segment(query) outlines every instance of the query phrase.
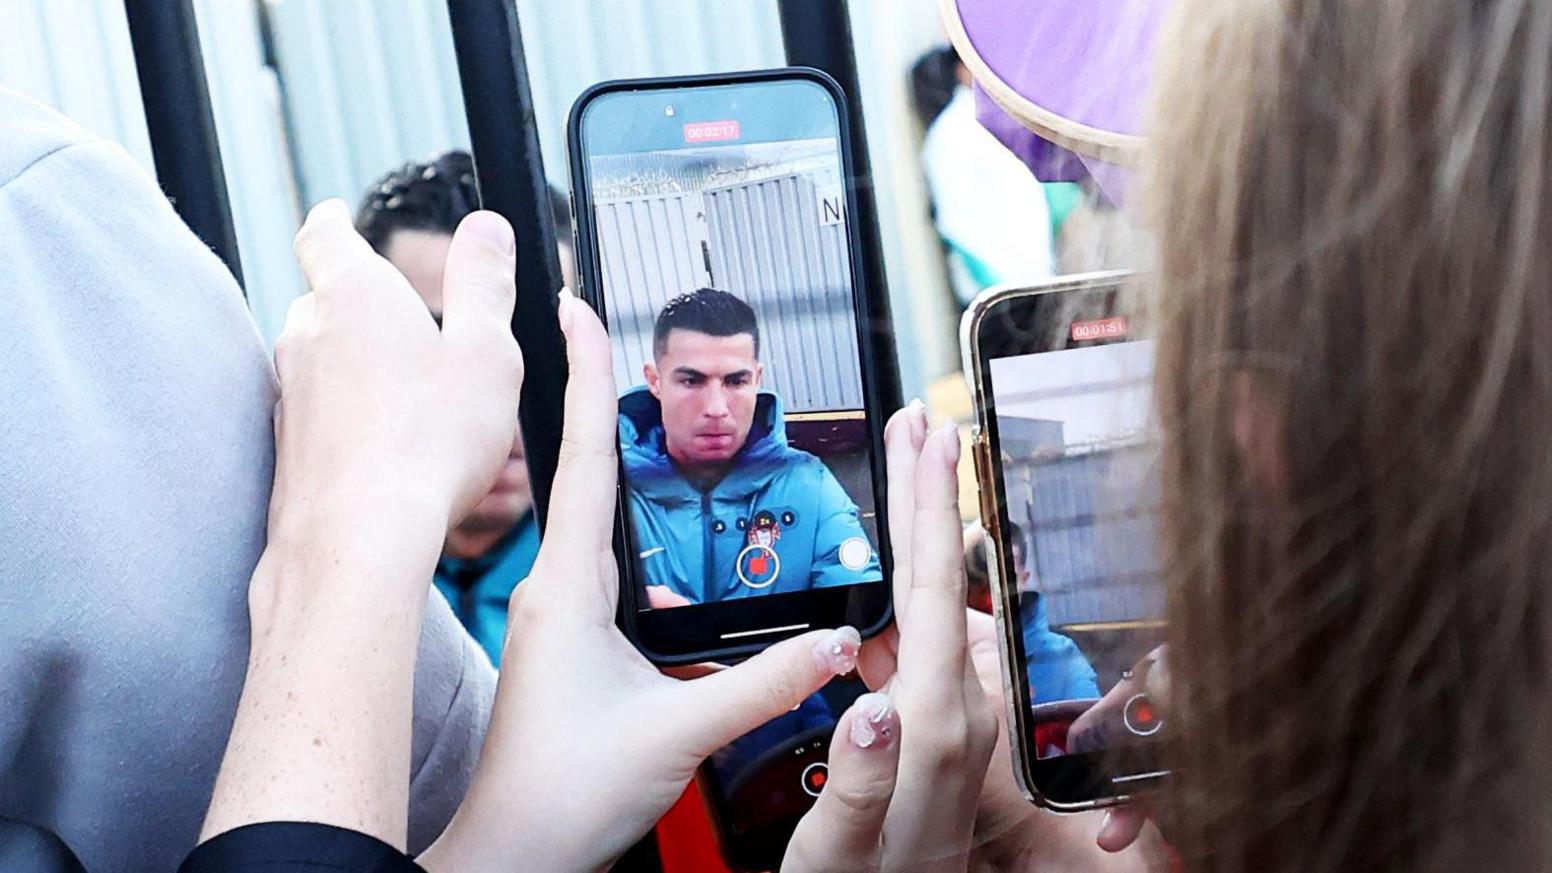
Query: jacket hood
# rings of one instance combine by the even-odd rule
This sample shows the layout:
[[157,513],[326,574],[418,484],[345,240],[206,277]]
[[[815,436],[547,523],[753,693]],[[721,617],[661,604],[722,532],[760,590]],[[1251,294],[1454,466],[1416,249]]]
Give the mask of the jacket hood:
[[[630,487],[647,494],[659,502],[699,501],[701,494],[676,468],[668,455],[660,402],[644,385],[624,392],[619,402],[619,434],[621,458]],[[753,422],[747,440],[734,459],[733,469],[715,488],[719,491],[752,491],[777,471],[793,450],[788,446],[782,401],[775,392],[763,390],[758,393]]]

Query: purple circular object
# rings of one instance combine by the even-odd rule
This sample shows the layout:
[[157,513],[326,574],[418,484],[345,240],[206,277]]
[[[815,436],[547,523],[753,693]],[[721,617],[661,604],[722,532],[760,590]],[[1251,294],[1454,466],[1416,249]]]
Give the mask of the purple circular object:
[[1151,79],[1155,36],[1172,0],[942,0],[945,23],[955,47],[985,93],[1007,114],[1044,139],[1086,158],[1125,164],[1133,163],[1142,143],[1142,109]]

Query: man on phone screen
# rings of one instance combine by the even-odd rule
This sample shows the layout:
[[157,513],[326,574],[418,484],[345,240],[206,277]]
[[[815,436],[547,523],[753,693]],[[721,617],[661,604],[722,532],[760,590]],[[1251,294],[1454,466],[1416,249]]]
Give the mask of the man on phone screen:
[[764,369],[758,359],[760,340],[754,311],[747,303],[726,292],[705,287],[667,302],[654,324],[653,359],[642,366],[646,384],[625,393],[620,400],[620,441],[639,570],[652,608],[706,603],[872,581],[881,578],[876,554],[861,525],[858,508],[828,468],[816,456],[788,445],[780,397],[761,388]]

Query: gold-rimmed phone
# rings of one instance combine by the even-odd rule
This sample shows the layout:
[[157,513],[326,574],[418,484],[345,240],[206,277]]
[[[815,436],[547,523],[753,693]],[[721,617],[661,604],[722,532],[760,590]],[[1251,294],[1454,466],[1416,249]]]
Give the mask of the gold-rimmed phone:
[[982,516],[992,551],[989,557],[1016,776],[1027,797],[1052,811],[1078,811],[1113,804],[1155,787],[1167,776],[1158,751],[1166,730],[1167,667],[1163,645],[1163,591],[1158,572],[1156,525],[1159,488],[1156,433],[1150,397],[1154,346],[1127,311],[1125,290],[1133,274],[1114,272],[1067,277],[1040,286],[991,288],[974,302],[961,323],[962,354],[976,414],[973,445]]

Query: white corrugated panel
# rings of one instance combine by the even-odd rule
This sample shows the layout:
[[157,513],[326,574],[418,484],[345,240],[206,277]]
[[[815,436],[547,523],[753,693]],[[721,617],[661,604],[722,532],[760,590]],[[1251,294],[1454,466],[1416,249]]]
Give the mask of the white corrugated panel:
[[51,106],[97,134],[119,142],[150,171],[152,163],[123,3],[110,0],[0,0],[0,83]]
[[776,0],[526,0],[516,0],[527,59],[536,118],[548,177],[564,186],[566,163],[565,124],[571,105],[583,90],[595,83],[611,79],[707,73],[777,67],[785,64]]
[[767,385],[782,396],[789,411],[798,412],[863,409],[851,275],[846,259],[847,233],[843,220],[823,225],[815,178],[807,172],[746,180],[704,192],[710,255],[716,285],[747,301],[760,316]]
[[342,197],[354,204],[375,179],[408,161],[424,159],[452,148],[468,148],[468,137],[445,0],[264,0],[273,29],[275,53],[286,101],[289,134],[296,159],[296,175],[304,204],[310,205],[330,197]]
[[293,255],[291,243],[301,218],[287,151],[279,87],[273,71],[264,63],[257,6],[250,0],[195,0],[196,15],[249,305],[262,335],[271,345],[281,331],[290,302],[306,289]]

